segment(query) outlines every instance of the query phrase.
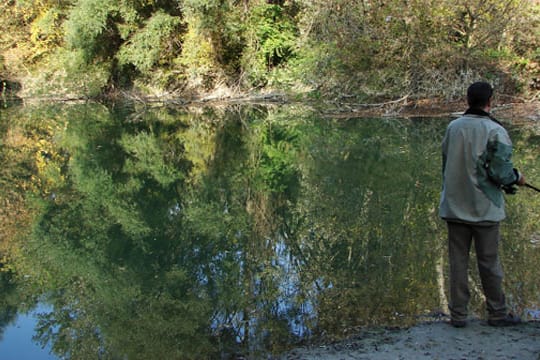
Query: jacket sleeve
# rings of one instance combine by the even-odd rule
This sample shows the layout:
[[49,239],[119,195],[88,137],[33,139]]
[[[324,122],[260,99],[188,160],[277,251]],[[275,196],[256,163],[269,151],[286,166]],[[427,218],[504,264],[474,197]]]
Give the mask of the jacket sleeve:
[[515,184],[519,179],[519,173],[514,168],[512,161],[512,155],[513,149],[511,141],[505,130],[497,131],[493,137],[490,140],[488,144],[488,176],[493,182],[500,186],[507,186]]

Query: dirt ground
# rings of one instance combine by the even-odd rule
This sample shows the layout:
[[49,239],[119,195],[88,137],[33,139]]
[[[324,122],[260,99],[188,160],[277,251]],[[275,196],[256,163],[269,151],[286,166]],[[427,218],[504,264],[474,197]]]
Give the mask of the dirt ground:
[[346,340],[335,343],[297,348],[283,355],[279,360],[339,360],[358,359],[381,360],[420,360],[424,359],[437,360],[493,360],[497,359],[540,360],[540,322],[535,321],[525,322],[518,326],[502,328],[489,326],[485,321],[477,319],[469,322],[465,328],[455,328],[449,325],[447,320],[422,323],[413,327],[400,329],[374,329],[366,330]]

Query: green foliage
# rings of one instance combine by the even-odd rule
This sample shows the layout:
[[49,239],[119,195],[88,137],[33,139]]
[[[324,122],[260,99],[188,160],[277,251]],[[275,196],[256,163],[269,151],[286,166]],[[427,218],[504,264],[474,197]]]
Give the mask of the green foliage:
[[[329,288],[321,292],[320,325],[322,331],[341,327],[359,325],[359,319],[376,322],[372,314],[379,311],[389,314],[397,309],[407,312],[419,304],[390,295],[393,287],[402,289],[398,293],[422,297],[424,306],[428,303],[436,304],[434,275],[432,271],[441,251],[438,240],[428,244],[419,239],[428,232],[431,238],[438,239],[437,219],[427,215],[431,212],[434,201],[438,196],[437,190],[438,176],[427,169],[439,158],[437,139],[440,135],[440,124],[424,124],[420,129],[411,123],[377,119],[353,119],[336,124],[319,120],[310,126],[309,136],[304,139],[307,152],[302,155],[301,200],[295,210],[301,222],[298,249],[299,256],[306,260],[306,266],[321,269],[328,275],[320,280],[320,287],[330,284]],[[373,176],[373,174],[389,174],[395,170],[401,176]],[[364,300],[373,297],[379,300],[372,306]],[[306,270],[302,273],[307,276],[315,270]],[[410,237],[419,240],[412,243],[406,240]],[[391,316],[383,321],[392,321]],[[410,259],[402,263],[403,257]],[[413,262],[418,266],[407,266]]]
[[39,58],[40,56],[47,55],[61,45],[63,36],[61,23],[63,16],[64,10],[53,6],[53,7],[46,9],[32,21],[30,39],[34,45],[35,52],[34,57]]
[[178,27],[181,23],[180,18],[169,15],[159,10],[147,20],[143,28],[131,35],[128,41],[124,43],[117,54],[120,64],[133,64],[141,73],[146,73],[157,63],[166,61],[165,50],[168,50],[170,54],[177,50],[175,46],[169,46],[167,45],[174,42],[170,39],[176,35]]
[[262,139],[262,151],[260,165],[260,174],[265,188],[272,192],[280,193],[287,192],[292,195],[298,186],[299,171],[295,152],[295,148],[298,136],[300,135],[297,129],[292,128],[286,124],[276,124],[266,129]]
[[115,50],[115,43],[114,39],[117,35],[113,33],[115,29],[110,27],[110,22],[114,14],[116,1],[110,2],[104,2],[97,0],[79,0],[68,15],[68,19],[65,24],[65,35],[68,48],[80,51],[84,60],[88,63],[97,58],[102,59],[110,58]]
[[239,68],[238,62],[244,47],[243,36],[243,9],[240,5],[232,1],[220,1],[211,0],[207,1],[185,1],[183,8],[188,26],[183,42],[182,53],[178,63],[185,67],[188,83],[192,87],[205,89],[211,89],[223,82],[229,82],[238,76]]
[[[45,83],[45,85],[58,85],[62,87],[61,90],[67,89],[69,93],[74,92],[89,97],[96,97],[103,93],[104,89],[108,83],[111,75],[112,65],[110,62],[96,62],[88,63],[86,51],[78,49],[70,50],[60,49],[55,55],[58,62],[54,67],[55,72],[53,75],[55,82]],[[45,89],[41,90],[47,93],[54,93],[55,89]]]
[[254,9],[252,17],[258,42],[260,43],[260,47],[266,61],[269,66],[275,66],[284,61],[292,54],[295,43],[296,35],[297,30],[292,18],[288,17],[281,6],[273,5],[266,5]]
[[130,135],[125,135],[121,138],[119,143],[123,148],[126,153],[130,155],[124,165],[124,170],[132,175],[147,174],[161,185],[166,187],[182,178],[182,174],[174,167],[163,162],[164,158],[163,150],[155,136],[145,133],[141,133],[134,136]]
[[197,30],[204,32],[207,31],[219,31],[218,26],[223,24],[224,19],[220,18],[224,13],[224,11],[229,10],[229,6],[232,5],[230,1],[214,0],[184,0],[182,6],[182,8],[187,18],[197,19],[199,27]]
[[104,2],[96,0],[30,1],[6,1],[0,7],[0,24],[5,30],[0,42],[0,58],[5,59],[3,74],[24,79],[23,89],[29,93],[39,88],[42,94],[85,96],[93,97],[126,89],[144,92],[184,91],[190,95],[218,89],[249,90],[256,88],[286,88],[301,94],[311,93],[333,98],[344,97],[358,102],[373,101],[410,95],[418,97],[439,96],[450,100],[462,96],[464,83],[480,78],[489,79],[501,92],[534,98],[537,90],[531,85],[538,76],[540,25],[538,3],[533,0],[474,0],[466,2],[423,0],[379,0],[364,2],[345,0],[318,2],[307,0],[277,1],[189,0],[180,2],[175,0],[116,0]]
[[[115,1],[104,3],[92,0],[80,0],[69,12],[65,27],[66,48],[77,53],[82,63],[88,66],[87,72],[92,73],[92,66],[98,66],[108,69],[107,85],[112,87],[119,86],[123,87],[130,86],[137,75],[148,75],[153,67],[158,64],[164,68],[173,61],[179,48],[179,42],[175,39],[181,31],[180,25],[181,19],[176,15],[169,14],[152,2],[140,1],[131,2]],[[171,6],[167,3],[162,3],[165,9],[170,10]],[[152,6],[158,7],[153,12]],[[138,72],[134,72],[134,67]]]
[[[517,1],[476,1],[457,4],[453,1],[437,2],[426,0],[419,0],[405,4],[399,1],[375,1],[368,4],[349,1],[331,2],[313,6],[307,3],[300,22],[302,29],[309,29],[299,53],[302,60],[298,64],[315,70],[303,74],[309,81],[326,92],[391,97],[406,93],[422,96],[446,94],[450,97],[462,95],[463,89],[457,88],[467,75],[474,79],[484,77],[489,73],[496,74],[500,88],[508,89],[509,94],[515,91],[513,81],[505,64],[485,56],[487,49],[513,48],[514,44],[510,34],[521,34],[517,29],[525,18],[531,19],[531,2],[517,6]],[[530,29],[538,26],[525,26]]]
[[268,73],[275,67],[288,61],[294,53],[297,39],[298,30],[293,18],[280,6],[269,4],[256,5],[251,11],[247,27],[247,33],[246,37],[250,39],[246,48],[243,54],[243,68],[250,79],[251,85],[263,86],[268,77]]
[[214,50],[210,41],[199,35],[194,27],[190,24],[183,40],[183,48],[182,55],[178,61],[181,66],[185,69],[185,74],[189,84],[195,87],[200,87],[204,89],[212,88],[214,82],[214,78],[219,72],[219,66],[215,58]]

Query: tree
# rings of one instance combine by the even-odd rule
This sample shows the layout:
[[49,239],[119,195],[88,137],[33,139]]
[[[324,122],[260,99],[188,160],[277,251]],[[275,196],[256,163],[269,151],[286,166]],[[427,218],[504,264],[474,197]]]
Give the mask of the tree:
[[121,65],[132,64],[143,74],[147,73],[158,63],[163,66],[171,62],[175,54],[180,48],[178,40],[173,40],[178,33],[178,29],[181,24],[181,20],[179,17],[170,15],[160,10],[159,10],[144,22],[144,26],[132,34],[128,40],[123,44],[118,53],[117,56]]

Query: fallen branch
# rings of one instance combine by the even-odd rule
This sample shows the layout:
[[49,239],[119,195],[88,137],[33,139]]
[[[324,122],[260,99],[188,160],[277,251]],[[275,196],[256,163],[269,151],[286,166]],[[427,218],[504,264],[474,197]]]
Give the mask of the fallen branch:
[[349,104],[350,106],[363,107],[383,107],[389,105],[398,104],[402,102],[406,102],[410,95],[411,94],[408,94],[399,99],[380,103],[375,103],[355,104]]

